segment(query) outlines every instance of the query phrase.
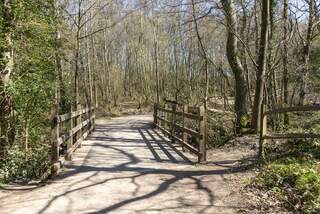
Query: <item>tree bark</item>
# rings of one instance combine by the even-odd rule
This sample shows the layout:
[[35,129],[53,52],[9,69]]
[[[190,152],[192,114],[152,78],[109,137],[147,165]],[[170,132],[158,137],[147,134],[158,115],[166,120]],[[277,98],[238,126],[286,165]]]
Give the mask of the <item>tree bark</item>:
[[268,39],[268,35],[270,16],[270,0],[264,0],[262,1],[262,5],[261,22],[262,20],[261,27],[260,44],[259,51],[258,66],[257,77],[255,94],[254,101],[252,120],[252,128],[256,131],[258,131],[260,127],[261,105],[262,105],[264,88],[266,71],[266,59],[267,51]]
[[225,14],[226,18],[227,26],[227,48],[226,46],[227,51],[227,55],[228,61],[235,77],[235,110],[237,118],[236,117],[237,128],[237,132],[240,132],[242,126],[241,122],[242,118],[247,117],[247,105],[246,101],[247,95],[247,87],[245,74],[244,69],[242,65],[238,56],[239,55],[238,46],[238,39],[235,34],[238,28],[236,11],[235,6],[233,0],[221,0]]
[[307,85],[308,70],[308,66],[310,53],[310,48],[312,40],[312,33],[314,22],[315,2],[314,0],[311,0],[308,2],[309,6],[309,15],[308,24],[307,35],[306,40],[302,43],[304,44],[303,51],[303,67],[304,65],[301,75],[299,96],[299,100],[298,105],[304,105],[305,98]]
[[[288,86],[288,80],[289,82],[288,75],[288,29],[288,0],[284,0],[283,5],[283,69],[282,86],[283,94],[282,92],[283,100],[282,98],[283,104],[286,108],[287,107],[289,103],[289,99]],[[288,114],[284,114],[284,123],[286,124],[290,123],[289,122]]]

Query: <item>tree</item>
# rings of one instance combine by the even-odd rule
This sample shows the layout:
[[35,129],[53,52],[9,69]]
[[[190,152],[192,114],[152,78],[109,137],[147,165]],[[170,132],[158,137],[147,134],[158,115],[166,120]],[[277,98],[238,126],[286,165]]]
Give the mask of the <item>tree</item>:
[[252,122],[252,128],[257,131],[259,130],[260,125],[261,111],[261,107],[263,99],[265,82],[266,68],[266,58],[267,52],[268,38],[268,34],[270,15],[270,0],[263,0],[262,3],[261,22],[260,47],[259,51],[257,76],[255,93],[253,109]]
[[248,91],[247,90],[245,74],[244,69],[241,62],[240,63],[239,55],[237,31],[238,29],[237,16],[233,0],[221,0],[223,7],[226,19],[227,31],[227,45],[226,52],[229,64],[235,77],[235,111],[237,115],[237,130],[240,131],[241,127],[241,120],[247,117],[247,99],[246,101]]

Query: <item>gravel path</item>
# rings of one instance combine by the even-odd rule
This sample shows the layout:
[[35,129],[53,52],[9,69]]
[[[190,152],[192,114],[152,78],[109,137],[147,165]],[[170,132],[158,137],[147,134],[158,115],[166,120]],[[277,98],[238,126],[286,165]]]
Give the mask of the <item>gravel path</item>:
[[239,195],[230,184],[231,177],[236,175],[240,170],[221,164],[200,165],[194,164],[196,158],[182,152],[178,146],[167,144],[158,131],[151,129],[152,115],[135,115],[121,117],[110,120],[98,120],[96,129],[77,151],[73,157],[73,161],[67,164],[66,169],[62,174],[44,186],[38,187],[20,187],[13,190],[4,189],[0,190],[0,214],[19,213],[23,214],[42,213],[62,214],[77,213],[184,213],[236,213],[239,202]]

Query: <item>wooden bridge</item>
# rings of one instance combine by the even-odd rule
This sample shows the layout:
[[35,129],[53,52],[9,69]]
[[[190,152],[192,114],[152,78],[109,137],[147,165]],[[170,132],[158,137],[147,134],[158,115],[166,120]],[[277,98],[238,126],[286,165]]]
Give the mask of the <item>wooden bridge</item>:
[[[86,109],[69,115],[58,116],[57,126],[53,128],[57,140],[53,148],[55,156],[52,158],[60,164],[64,158],[73,160],[64,162],[64,169],[51,181],[43,185],[20,187],[8,187],[0,190],[0,206],[1,214],[24,213],[124,213],[234,213],[238,208],[238,193],[234,192],[226,180],[231,179],[240,169],[219,161],[210,165],[197,165],[198,158],[188,152],[184,152],[182,148],[163,135],[159,130],[153,128],[153,115],[141,115],[125,116],[108,120],[97,120],[94,131],[83,141],[79,140],[92,130],[94,119],[94,109]],[[78,120],[77,125],[73,125],[74,120]],[[74,153],[75,147],[79,147]]]
[[[56,117],[55,124],[52,128],[52,153],[53,169],[55,173],[60,172],[54,179],[42,185],[26,186],[7,186],[0,189],[0,214],[23,213],[37,213],[145,213],[235,213],[246,205],[240,194],[240,187],[236,182],[234,187],[232,182],[242,177],[243,169],[235,164],[241,157],[233,155],[231,151],[216,151],[212,157],[214,161],[207,164],[197,164],[206,161],[205,137],[206,137],[205,124],[206,116],[203,107],[194,107],[171,105],[160,106],[155,104],[154,114],[125,116],[108,120],[100,119],[96,121],[94,108],[87,108]],[[260,143],[269,138],[266,131],[266,117],[272,113],[279,113],[297,111],[320,111],[320,105],[312,107],[299,107],[280,109],[269,112],[264,111]],[[296,134],[289,137],[320,137]]]

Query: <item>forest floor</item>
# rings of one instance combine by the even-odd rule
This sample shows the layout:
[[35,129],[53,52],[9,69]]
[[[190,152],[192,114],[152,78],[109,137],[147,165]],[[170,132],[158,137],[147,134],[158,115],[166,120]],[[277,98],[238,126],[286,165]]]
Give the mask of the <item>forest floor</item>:
[[76,152],[71,162],[67,163],[65,170],[58,176],[52,180],[41,185],[29,186],[7,186],[0,189],[0,209],[2,214],[11,213],[98,213],[236,213],[242,210],[247,210],[249,205],[244,199],[243,188],[245,179],[252,176],[254,172],[247,170],[242,161],[251,156],[254,149],[216,149],[208,151],[208,164],[196,164],[196,157],[182,151],[178,146],[167,143],[167,139],[161,135],[159,131],[152,129],[152,115],[130,115],[110,119],[101,119],[97,121],[97,125],[95,130]]

